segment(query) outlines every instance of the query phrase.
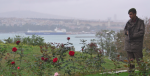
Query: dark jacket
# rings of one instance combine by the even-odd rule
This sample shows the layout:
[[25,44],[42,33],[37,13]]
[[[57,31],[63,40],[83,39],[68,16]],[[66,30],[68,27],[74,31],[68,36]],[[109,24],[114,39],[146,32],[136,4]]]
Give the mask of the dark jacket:
[[[127,22],[125,27],[124,30],[126,36],[125,37],[125,50],[131,52],[135,52],[142,51],[143,47],[143,41],[145,30],[145,28],[144,21],[140,19],[137,17],[135,22],[132,22],[131,18],[128,22]],[[128,30],[128,34],[127,36],[127,32]]]

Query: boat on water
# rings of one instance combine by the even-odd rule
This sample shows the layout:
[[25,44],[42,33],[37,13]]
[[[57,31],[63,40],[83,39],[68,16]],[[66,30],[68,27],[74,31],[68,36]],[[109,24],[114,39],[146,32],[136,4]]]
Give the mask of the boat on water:
[[66,34],[66,29],[60,29],[56,27],[57,28],[53,30],[55,31],[47,30],[43,30],[35,31],[29,30],[26,32],[24,33],[27,35],[66,35],[67,33]]

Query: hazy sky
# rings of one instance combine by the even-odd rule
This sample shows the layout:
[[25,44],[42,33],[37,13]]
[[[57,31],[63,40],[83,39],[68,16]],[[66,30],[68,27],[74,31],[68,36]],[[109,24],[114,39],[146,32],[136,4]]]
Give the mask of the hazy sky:
[[128,12],[129,9],[134,7],[135,8],[137,9],[137,13],[138,17],[142,18],[146,17],[150,17],[150,0],[0,0],[0,12],[16,11],[19,10],[27,10],[44,13],[49,14],[64,16],[76,18],[89,19],[97,19],[105,20],[109,18],[110,16],[113,21],[115,14],[117,20],[127,20],[129,19]]

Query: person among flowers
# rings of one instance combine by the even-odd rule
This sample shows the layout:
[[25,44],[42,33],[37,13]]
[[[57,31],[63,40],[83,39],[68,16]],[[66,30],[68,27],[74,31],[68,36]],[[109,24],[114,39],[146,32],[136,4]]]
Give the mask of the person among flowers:
[[[144,21],[136,16],[137,13],[135,8],[131,8],[128,12],[130,19],[126,24],[124,29],[125,35],[125,49],[127,52],[129,63],[129,68],[128,72],[130,73],[134,72],[135,65],[130,63],[132,62],[132,61],[136,59],[137,62],[141,69],[142,67],[140,65],[140,59],[144,58],[143,57],[142,48],[143,50],[143,41],[145,32],[145,28]],[[145,70],[144,68],[143,70]],[[132,76],[131,74],[130,76]]]

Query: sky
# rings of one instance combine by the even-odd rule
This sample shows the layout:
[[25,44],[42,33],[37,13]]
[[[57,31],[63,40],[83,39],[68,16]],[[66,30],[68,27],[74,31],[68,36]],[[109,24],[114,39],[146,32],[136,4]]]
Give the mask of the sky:
[[146,17],[150,18],[150,0],[0,0],[0,13],[5,12],[13,11],[24,10],[33,11],[47,14],[51,14],[56,15],[70,17],[84,19],[102,20],[107,20],[108,18],[112,20],[128,20],[129,18],[128,14],[128,10],[131,8],[136,8],[137,12],[137,16],[141,18],[145,18]]

